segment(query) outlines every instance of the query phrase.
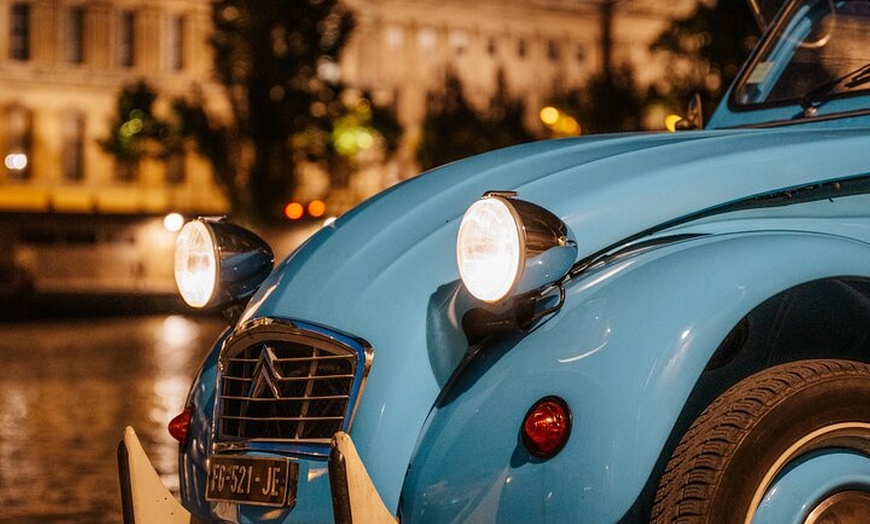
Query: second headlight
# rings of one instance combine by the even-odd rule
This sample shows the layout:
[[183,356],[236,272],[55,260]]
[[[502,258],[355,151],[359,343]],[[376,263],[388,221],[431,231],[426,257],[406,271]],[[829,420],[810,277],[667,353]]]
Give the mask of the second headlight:
[[250,298],[271,271],[274,259],[272,251],[264,241],[251,231],[222,219],[201,218],[184,225],[176,241],[175,262],[175,278],[180,294],[187,304],[195,308],[216,307],[243,302]]

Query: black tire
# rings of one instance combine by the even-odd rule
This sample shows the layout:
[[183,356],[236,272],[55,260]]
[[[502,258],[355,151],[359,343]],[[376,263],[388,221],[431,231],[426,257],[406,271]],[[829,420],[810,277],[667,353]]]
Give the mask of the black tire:
[[[724,393],[701,414],[682,438],[671,458],[659,485],[651,515],[651,523],[748,523],[755,515],[760,499],[771,485],[774,476],[784,471],[787,464],[813,451],[845,448],[863,455],[870,453],[870,366],[862,363],[836,360],[810,360],[777,366],[747,378]],[[817,503],[816,514],[829,512],[824,516],[841,518],[858,506],[863,515],[861,522],[870,522],[869,496],[864,492],[850,492],[848,487],[842,487],[837,497],[829,496],[825,506]]]

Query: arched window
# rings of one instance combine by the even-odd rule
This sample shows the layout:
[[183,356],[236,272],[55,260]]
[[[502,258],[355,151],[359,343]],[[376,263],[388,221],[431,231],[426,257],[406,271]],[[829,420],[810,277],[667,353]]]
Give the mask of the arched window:
[[79,111],[70,111],[64,116],[63,127],[63,135],[62,156],[63,178],[69,181],[81,181],[84,177],[84,152],[85,118]]

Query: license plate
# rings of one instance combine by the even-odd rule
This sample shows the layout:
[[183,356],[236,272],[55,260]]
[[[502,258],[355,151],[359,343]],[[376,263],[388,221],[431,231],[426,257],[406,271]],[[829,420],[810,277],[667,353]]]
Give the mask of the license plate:
[[215,455],[208,460],[208,481],[206,491],[206,500],[213,501],[233,502],[253,505],[282,507],[295,505],[298,474],[298,463],[283,459],[242,456],[225,456]]

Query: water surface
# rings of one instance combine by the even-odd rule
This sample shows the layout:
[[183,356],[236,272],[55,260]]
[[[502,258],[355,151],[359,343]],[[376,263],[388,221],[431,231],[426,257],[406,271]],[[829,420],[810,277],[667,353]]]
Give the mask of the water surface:
[[118,523],[122,521],[116,459],[117,446],[126,425],[134,425],[145,449],[166,483],[177,489],[177,444],[165,430],[170,419],[182,410],[190,382],[201,360],[225,324],[217,318],[153,315],[112,318],[0,322],[0,524],[58,523],[81,524]]

